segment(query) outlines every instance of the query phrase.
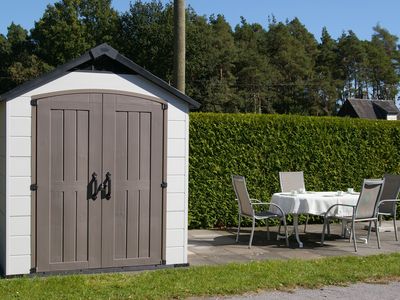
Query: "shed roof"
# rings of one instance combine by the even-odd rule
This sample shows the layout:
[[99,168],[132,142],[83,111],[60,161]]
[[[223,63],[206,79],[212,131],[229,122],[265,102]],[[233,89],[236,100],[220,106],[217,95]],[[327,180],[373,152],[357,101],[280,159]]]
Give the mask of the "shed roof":
[[193,108],[199,108],[200,104],[166,82],[138,65],[121,54],[116,50],[107,44],[105,43],[91,49],[80,57],[66,63],[56,68],[52,71],[16,87],[0,96],[0,101],[6,101],[17,97],[31,90],[48,83],[73,71],[82,70],[92,70],[111,71],[115,73],[121,73],[136,74],[141,76],[180,99],[188,103]]
[[350,115],[354,117],[364,118],[371,119],[386,119],[387,115],[397,115],[399,118],[400,112],[393,100],[379,100],[357,99],[347,99],[338,113],[339,117],[340,116]]

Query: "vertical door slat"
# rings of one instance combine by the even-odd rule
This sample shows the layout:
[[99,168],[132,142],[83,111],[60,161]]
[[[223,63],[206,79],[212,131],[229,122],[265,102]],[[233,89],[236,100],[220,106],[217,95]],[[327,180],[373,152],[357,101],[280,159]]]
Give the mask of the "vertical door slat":
[[[139,257],[149,257],[150,228],[150,189],[140,190],[139,219],[139,226],[140,230],[139,235]],[[151,136],[151,127],[150,125],[151,117],[149,113],[140,113],[140,180],[150,180],[150,172]]]
[[76,110],[65,110],[64,113],[64,182],[66,185],[64,196],[64,262],[71,262],[76,260],[75,253],[76,255],[76,202],[76,191],[71,185],[76,183],[76,153],[77,155],[76,146],[77,137],[76,122]]
[[[51,128],[50,137],[51,141],[50,145],[51,153],[51,158],[50,162],[51,166],[50,173],[51,182],[63,182],[64,162],[63,163],[64,155],[63,146],[64,134],[63,130],[64,118],[63,110],[50,110],[50,130]],[[64,232],[63,223],[63,201],[64,196],[62,191],[51,191],[50,196],[50,262],[63,262],[63,230]]]

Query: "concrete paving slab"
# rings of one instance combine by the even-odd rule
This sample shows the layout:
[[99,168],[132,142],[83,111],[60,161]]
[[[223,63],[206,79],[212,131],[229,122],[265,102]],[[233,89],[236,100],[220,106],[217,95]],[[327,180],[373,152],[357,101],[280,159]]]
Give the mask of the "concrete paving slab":
[[[221,264],[232,262],[247,262],[255,260],[286,259],[296,258],[307,259],[313,259],[334,256],[352,255],[361,256],[396,252],[400,251],[400,242],[395,241],[393,232],[381,232],[381,244],[382,248],[378,249],[375,234],[371,235],[368,245],[358,241],[358,252],[354,252],[353,243],[349,243],[349,240],[340,237],[341,229],[341,225],[337,224],[331,224],[331,235],[326,237],[325,245],[322,247],[320,243],[321,238],[322,224],[313,224],[307,226],[307,232],[303,234],[303,227],[301,226],[300,237],[304,244],[304,248],[299,248],[295,239],[291,235],[289,249],[285,244],[284,240],[277,241],[277,228],[270,227],[271,239],[267,239],[266,228],[257,228],[254,235],[253,244],[250,250],[248,247],[250,232],[250,228],[245,228],[241,231],[239,243],[236,243],[236,228],[229,228],[226,230],[189,230],[188,243],[189,265]],[[356,233],[357,237],[365,237],[367,233],[362,223],[357,228]]]

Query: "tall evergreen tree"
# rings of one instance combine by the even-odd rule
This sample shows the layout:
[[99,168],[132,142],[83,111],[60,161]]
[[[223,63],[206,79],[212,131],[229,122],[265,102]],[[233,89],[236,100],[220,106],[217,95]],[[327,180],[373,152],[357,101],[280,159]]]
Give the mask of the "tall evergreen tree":
[[230,26],[222,15],[212,16],[210,18],[210,24],[212,33],[211,38],[211,50],[208,54],[208,63],[211,72],[208,78],[208,86],[203,101],[203,110],[210,110],[218,112],[228,112],[233,110],[236,99],[235,85],[234,64],[237,54],[233,37],[232,31]]
[[4,35],[0,35],[0,54],[2,58],[0,65],[0,93],[4,92],[26,81],[36,77],[51,69],[51,67],[40,59],[34,54],[32,54],[34,45],[33,45],[28,36],[28,32],[19,25],[12,23],[8,28],[8,32],[6,38]]
[[371,41],[366,43],[366,49],[368,60],[367,66],[368,68],[368,76],[369,86],[372,90],[370,93],[372,98],[383,99],[395,99],[395,98],[399,91],[400,67],[400,52],[397,48],[398,37],[392,35],[385,29],[379,26],[373,28],[375,32],[372,37]]
[[37,52],[39,57],[48,63],[53,66],[59,65],[80,55],[87,50],[94,46],[103,42],[108,42],[114,45],[113,38],[116,34],[118,17],[116,11],[112,9],[110,0],[62,0],[52,5],[48,5],[41,19],[35,23],[35,25],[31,32],[31,35],[37,46]]
[[320,114],[321,111],[328,115],[335,114],[336,110],[336,102],[338,98],[338,90],[342,85],[342,81],[338,79],[337,64],[337,43],[333,40],[325,27],[324,26],[321,36],[321,42],[318,46],[319,49],[316,61],[316,81],[318,89],[319,102],[315,104],[319,107],[314,110],[317,112],[312,114]]
[[260,52],[265,38],[265,31],[260,24],[249,24],[242,16],[241,24],[236,26],[234,34],[238,55],[236,63],[236,71],[238,95],[239,97],[235,109],[240,111],[262,113],[262,112],[273,113],[272,99],[274,98],[270,88],[275,71],[269,62],[268,57]]
[[341,73],[340,77],[344,82],[341,95],[342,100],[349,98],[364,98],[368,92],[366,84],[367,72],[367,60],[365,47],[363,42],[359,40],[355,33],[350,31],[346,34],[344,32],[338,41],[338,64]]
[[315,56],[313,57],[317,50],[317,43],[313,37],[297,19],[284,25],[282,22],[276,23],[270,23],[266,36],[265,54],[269,57],[271,63],[277,70],[279,75],[275,77],[274,89],[277,97],[274,102],[274,109],[279,113],[292,113],[309,114],[313,96]]
[[130,4],[129,10],[121,15],[120,22],[120,34],[118,46],[121,52],[140,65],[144,67],[160,77],[170,82],[172,81],[173,53],[173,8],[171,3],[164,6],[160,1],[153,0],[146,3],[139,1]]
[[[397,37],[378,25],[373,28],[374,32],[370,41],[360,41],[353,31],[345,33],[336,41],[323,29],[320,44],[297,18],[279,23],[273,16],[267,29],[259,24],[250,24],[244,18],[234,31],[222,15],[207,17],[198,15],[190,6],[186,11],[186,93],[202,103],[201,111],[230,112],[287,113],[314,115],[326,115],[335,114],[339,101],[351,97],[394,99],[399,92],[400,72],[400,51]],[[131,3],[128,11],[119,14],[112,7],[112,0],[60,0],[52,5],[48,5],[43,15],[29,33],[19,25],[11,24],[6,35],[0,35],[0,93],[8,90],[16,85],[39,75],[54,67],[78,56],[93,46],[106,42],[134,61],[168,82],[172,82],[173,54],[173,7],[171,2],[164,5],[160,0],[143,1],[136,0]]]

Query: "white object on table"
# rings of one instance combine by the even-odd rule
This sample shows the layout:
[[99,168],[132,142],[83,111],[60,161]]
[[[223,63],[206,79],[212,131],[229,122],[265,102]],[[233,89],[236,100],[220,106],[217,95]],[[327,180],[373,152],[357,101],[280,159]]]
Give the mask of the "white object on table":
[[[293,225],[297,242],[302,249],[303,244],[300,240],[298,226],[298,215],[300,214],[323,215],[333,204],[343,204],[356,205],[359,197],[359,193],[341,193],[339,196],[337,192],[307,192],[303,194],[281,193],[274,193],[270,202],[276,204],[287,214],[293,214]],[[352,215],[352,207],[345,207],[339,206],[331,214],[338,216],[347,216]],[[272,206],[269,211],[276,213],[275,208]]]

